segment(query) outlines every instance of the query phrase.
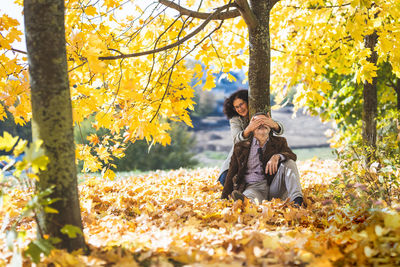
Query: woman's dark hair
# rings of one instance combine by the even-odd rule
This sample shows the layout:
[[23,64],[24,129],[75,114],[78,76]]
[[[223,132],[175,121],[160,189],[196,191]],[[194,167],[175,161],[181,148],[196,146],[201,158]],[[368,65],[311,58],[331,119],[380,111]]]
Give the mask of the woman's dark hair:
[[239,116],[239,115],[236,111],[233,105],[234,100],[238,98],[243,100],[244,101],[248,104],[248,90],[242,89],[243,90],[239,90],[230,95],[224,102],[223,109],[224,114],[226,115],[228,119],[230,119],[235,116]]

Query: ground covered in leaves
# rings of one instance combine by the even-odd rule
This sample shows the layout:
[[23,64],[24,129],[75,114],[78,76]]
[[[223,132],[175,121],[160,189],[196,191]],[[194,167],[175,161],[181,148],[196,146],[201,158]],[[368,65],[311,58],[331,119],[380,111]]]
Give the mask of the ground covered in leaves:
[[[291,203],[278,201],[267,202],[257,205],[248,202],[219,200],[222,188],[217,182],[218,169],[177,170],[166,172],[158,171],[143,175],[120,178],[112,181],[89,177],[80,186],[81,206],[85,238],[91,250],[90,255],[85,256],[79,253],[70,254],[64,251],[53,250],[49,256],[43,258],[40,265],[71,266],[284,266],[391,266],[400,264],[400,213],[395,202],[391,209],[379,202],[367,207],[357,196],[357,190],[364,190],[359,186],[345,186],[335,180],[340,174],[339,166],[332,160],[298,162],[307,208],[292,208]],[[28,196],[23,190],[15,190],[12,203],[13,215],[17,216]],[[2,232],[0,238],[0,265],[6,265],[13,254],[6,248]],[[34,237],[34,222],[26,219],[19,227],[28,231],[26,241]]]

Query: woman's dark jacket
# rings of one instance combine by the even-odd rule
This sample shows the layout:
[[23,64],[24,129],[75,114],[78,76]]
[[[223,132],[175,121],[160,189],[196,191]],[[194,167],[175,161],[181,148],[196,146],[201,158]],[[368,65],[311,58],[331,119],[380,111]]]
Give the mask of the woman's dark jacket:
[[[224,186],[221,198],[226,198],[230,195],[233,190],[238,190],[242,193],[245,189],[246,185],[245,179],[245,175],[247,170],[247,164],[251,146],[252,139],[244,141],[235,144],[232,156],[230,162],[229,168],[226,180]],[[265,151],[263,153],[262,162],[265,170],[266,164],[274,154],[280,154],[284,156],[285,160],[290,159],[296,161],[297,157],[288,146],[285,138],[271,135],[266,145]],[[269,184],[272,182],[274,175],[268,175],[266,174],[264,178],[268,180]]]

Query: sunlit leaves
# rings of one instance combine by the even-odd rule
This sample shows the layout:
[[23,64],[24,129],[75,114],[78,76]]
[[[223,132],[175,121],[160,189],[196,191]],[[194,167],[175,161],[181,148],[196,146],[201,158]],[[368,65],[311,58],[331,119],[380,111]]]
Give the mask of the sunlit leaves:
[[11,150],[14,146],[18,140],[18,136],[14,137],[10,134],[7,132],[3,132],[3,137],[0,136],[0,150],[4,150],[7,152],[11,151]]
[[388,213],[384,215],[384,222],[385,226],[393,229],[394,230],[400,228],[400,214],[398,213]]
[[27,83],[27,73],[24,71],[26,67],[23,62],[27,59],[17,52],[12,51],[14,43],[20,42],[22,33],[18,28],[20,24],[16,19],[12,18],[9,15],[0,13],[0,32],[1,36],[0,41],[0,60],[1,64],[0,71],[0,120],[2,120],[6,117],[5,108],[12,113],[17,124],[24,125],[30,118],[30,102],[29,91]]
[[[280,265],[307,264],[314,266],[356,265],[361,262],[365,265],[372,265],[376,262],[385,262],[393,265],[399,257],[400,252],[395,244],[400,240],[399,229],[399,212],[392,208],[377,206],[371,211],[362,205],[353,205],[348,196],[355,192],[344,185],[346,193],[342,202],[337,203],[334,199],[337,193],[331,189],[343,186],[341,184],[329,186],[335,177],[340,176],[341,170],[333,160],[322,161],[315,159],[299,163],[299,168],[303,190],[308,207],[304,209],[295,209],[287,202],[275,200],[256,205],[246,201],[231,202],[219,199],[222,187],[216,183],[218,169],[179,170],[164,172],[159,171],[141,175],[125,177],[117,177],[114,181],[86,176],[84,181],[80,186],[80,198],[85,237],[91,248],[91,253],[88,257],[78,253],[69,254],[65,251],[53,250],[50,255],[40,262],[48,264],[72,264],[76,266],[94,263],[103,265],[110,264],[121,265],[129,262],[129,266],[134,266],[139,263],[150,262],[155,264],[174,261],[183,264],[224,264],[234,266],[271,264]],[[11,196],[10,203],[17,210],[27,198],[26,194],[17,190]],[[33,224],[25,221],[19,226],[27,229],[27,241],[35,236]],[[72,237],[80,232],[69,226],[63,231]],[[0,238],[0,252],[4,253],[4,241]]]
[[272,48],[276,48],[278,52],[273,53],[273,63],[277,66],[272,69],[273,73],[272,79],[273,83],[272,90],[281,91],[287,86],[292,86],[298,83],[303,83],[303,90],[298,93],[303,96],[296,98],[302,102],[294,102],[299,106],[309,105],[311,108],[315,107],[315,100],[310,91],[316,91],[319,95],[322,90],[318,83],[314,83],[315,80],[322,80],[328,71],[343,75],[353,75],[357,83],[362,84],[366,82],[372,82],[372,78],[377,76],[377,66],[373,66],[367,59],[371,51],[364,46],[364,37],[375,31],[378,35],[378,43],[374,50],[378,52],[378,64],[389,62],[393,68],[393,72],[399,77],[399,49],[394,48],[396,44],[395,39],[400,28],[399,17],[400,7],[396,1],[366,1],[362,0],[346,1],[298,1],[288,0],[279,2],[272,12],[271,31]]
[[[191,126],[189,111],[193,109],[194,90],[189,85],[193,76],[193,70],[187,68],[185,57],[193,50],[193,54],[200,53],[200,58],[211,64],[217,63],[222,68],[221,61],[217,57],[216,46],[212,50],[211,40],[204,37],[218,24],[213,22],[195,38],[183,44],[178,48],[171,49],[159,54],[121,60],[100,60],[99,57],[123,53],[128,54],[161,47],[172,43],[182,38],[195,28],[199,21],[190,21],[184,18],[176,20],[168,14],[150,15],[143,8],[143,3],[115,0],[109,0],[100,2],[71,0],[66,3],[66,23],[67,55],[74,121],[79,125],[85,120],[94,116],[95,120],[92,125],[96,129],[109,129],[112,134],[124,132],[126,141],[134,141],[138,139],[145,139],[150,143],[155,141],[164,145],[169,143],[167,119],[181,120]],[[30,104],[29,89],[26,72],[21,75],[21,70],[26,67],[26,59],[9,53],[0,55],[3,68],[0,68],[0,85],[2,89],[0,95],[0,118],[5,118],[5,109],[11,112],[17,124],[23,124],[30,119]],[[5,15],[0,19],[0,27],[3,36],[1,50],[9,50],[13,42],[18,41],[22,33],[16,30],[17,21]],[[100,170],[107,157],[106,149],[93,147],[94,153],[85,153],[86,157],[78,157],[79,159],[92,161],[85,164],[85,170]],[[206,89],[210,89],[215,85],[211,73],[205,84]],[[122,6],[130,12],[120,12]],[[110,151],[108,153],[121,155],[121,150],[114,153]],[[97,155],[101,155],[101,159],[94,160]],[[207,50],[201,50],[197,43]],[[92,141],[91,146],[98,145]],[[10,80],[10,74],[15,77]],[[78,156],[83,151],[77,151]]]
[[0,37],[0,47],[3,49],[11,49],[11,45],[15,42],[17,41],[21,41],[21,36],[22,32],[18,30],[16,26],[20,25],[19,24],[19,23],[16,19],[12,18],[6,14],[2,14],[0,17],[0,30],[2,37],[1,39]]

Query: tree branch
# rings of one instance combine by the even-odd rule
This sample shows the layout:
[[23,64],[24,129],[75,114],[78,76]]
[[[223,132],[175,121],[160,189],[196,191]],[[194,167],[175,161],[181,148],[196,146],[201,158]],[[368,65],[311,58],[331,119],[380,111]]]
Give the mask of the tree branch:
[[[197,12],[197,11],[190,10],[179,5],[171,1],[167,0],[159,0],[159,3],[176,10],[182,15],[200,19],[207,19],[212,13]],[[213,17],[213,20],[223,20],[237,17],[241,15],[238,9],[235,9],[235,10],[223,12],[219,13],[217,16]],[[234,3],[229,6],[236,7]]]
[[[178,21],[181,17],[182,16],[178,16],[165,30],[165,31],[160,34],[156,40],[154,44],[154,48],[155,50],[157,46],[159,41],[160,41],[162,36]],[[146,92],[151,80],[151,78],[154,68],[156,62],[155,59],[155,54],[153,54],[152,66],[148,76],[148,80],[146,86],[143,91],[144,94]]]
[[[327,8],[338,8],[347,6],[351,5],[351,3],[347,3],[345,4],[340,5],[324,6],[307,7],[305,9],[315,10]],[[289,7],[297,9],[302,9],[302,7],[298,6],[286,6],[284,7]]]
[[394,82],[394,81],[389,79],[388,83],[386,85],[393,88],[394,90],[396,87],[396,86]]
[[187,35],[183,38],[172,44],[159,48],[147,51],[129,54],[124,54],[116,56],[113,56],[99,57],[99,60],[112,60],[126,58],[137,57],[156,53],[167,50],[173,48],[182,44],[197,34],[202,30],[203,30],[208,23],[223,10],[229,8],[230,6],[231,5],[226,5],[221,7],[220,7],[213,13],[197,28],[194,31]]
[[10,50],[14,52],[22,53],[23,54],[27,55],[27,52],[20,50],[12,48]]
[[77,66],[72,68],[73,69],[68,70],[68,73],[76,69],[81,67],[87,63],[87,60],[85,60],[85,61],[81,63],[81,64]]
[[[162,104],[169,90],[170,84],[171,84],[171,80],[174,68],[176,64],[177,59],[179,55],[179,52],[181,47],[179,46],[178,46],[174,59],[172,66],[172,68],[169,75],[167,84],[163,95],[160,103],[156,112],[150,121],[151,124],[156,117],[160,110]],[[180,36],[181,35],[184,28],[184,25],[183,25],[179,33],[178,34],[178,41]],[[185,25],[186,21],[190,18],[187,18],[184,22]]]
[[256,17],[250,8],[249,4],[248,4],[247,0],[234,0],[237,5],[240,12],[242,16],[249,28],[249,29],[253,29],[257,27],[258,25],[258,21]]

